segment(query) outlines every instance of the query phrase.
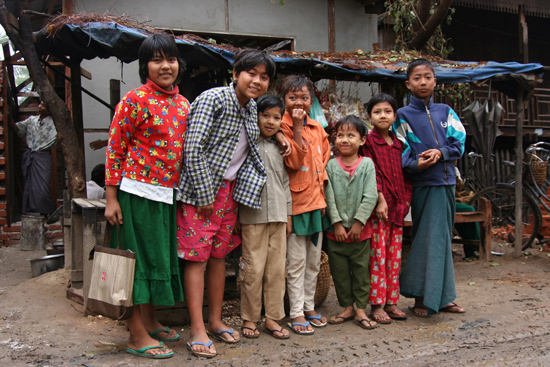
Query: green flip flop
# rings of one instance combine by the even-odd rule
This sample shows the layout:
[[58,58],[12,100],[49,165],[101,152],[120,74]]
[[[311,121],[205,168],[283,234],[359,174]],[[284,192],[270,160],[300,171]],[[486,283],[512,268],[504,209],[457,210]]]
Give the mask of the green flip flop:
[[157,346],[151,346],[138,349],[127,348],[127,353],[135,355],[141,357],[153,359],[165,359],[173,357],[174,353],[172,352],[163,354],[151,355],[153,354],[144,353],[147,351],[153,349],[160,349],[164,348],[164,342],[159,342],[161,343]]
[[169,327],[166,327],[166,329],[159,329],[154,331],[148,334],[152,337],[152,338],[163,342],[174,342],[180,340],[180,335],[176,333],[176,336],[169,338],[158,336],[159,333],[164,332],[168,334],[169,336],[171,331]]

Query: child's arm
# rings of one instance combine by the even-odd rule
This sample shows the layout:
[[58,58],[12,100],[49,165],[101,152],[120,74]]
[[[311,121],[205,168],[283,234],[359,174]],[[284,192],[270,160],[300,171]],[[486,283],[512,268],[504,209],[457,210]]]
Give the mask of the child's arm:
[[293,137],[293,129],[287,124],[283,122],[281,125],[281,129],[289,142],[291,147],[291,153],[287,156],[285,156],[285,165],[289,168],[293,170],[297,170],[301,168],[303,161],[307,154],[308,150],[307,146],[304,142],[297,144]]
[[388,218],[388,208],[387,203],[382,192],[380,190],[378,193],[378,203],[376,207],[376,214],[377,218],[385,220]]
[[117,221],[121,224],[123,224],[123,219],[121,210],[120,205],[117,198],[117,194],[119,186],[113,185],[107,185],[106,188],[106,199],[105,216],[109,223],[113,226],[115,225]]
[[392,127],[397,138],[403,145],[402,166],[405,171],[415,174],[420,173],[421,171],[418,166],[419,166],[419,157],[414,154],[411,149],[406,139],[407,134],[405,127],[409,125],[398,117],[394,123]]
[[289,187],[290,183],[288,174],[285,169],[282,174],[283,174],[283,186],[285,190],[286,199],[287,205],[287,238],[292,232],[292,194]]
[[287,238],[289,237],[292,232],[292,216],[290,215],[288,216],[287,217],[286,234]]
[[376,204],[378,197],[377,187],[376,180],[376,176],[374,164],[370,158],[364,158],[364,160],[367,160],[367,173],[363,187],[363,193],[361,203],[358,208],[354,218],[358,221],[365,225],[373,210]]
[[333,187],[330,179],[331,175],[330,165],[326,167],[329,179],[325,191],[325,198],[327,205],[327,214],[331,223],[333,227],[335,237],[338,242],[346,242],[348,235],[345,229],[342,224],[342,219],[339,214],[336,204],[336,201]]
[[210,168],[205,156],[205,149],[218,111],[223,105],[214,97],[205,92],[198,97],[193,103],[191,107],[187,122],[186,140],[184,144],[184,161],[191,184],[197,196],[196,199],[197,212],[207,216],[211,215],[213,211],[213,203],[215,199],[215,193],[211,185],[212,180]]
[[441,159],[444,161],[453,161],[459,159],[463,155],[464,151],[464,146],[466,138],[466,135],[464,127],[461,122],[454,110],[450,108],[447,119],[447,139],[444,145],[439,148],[441,155]]

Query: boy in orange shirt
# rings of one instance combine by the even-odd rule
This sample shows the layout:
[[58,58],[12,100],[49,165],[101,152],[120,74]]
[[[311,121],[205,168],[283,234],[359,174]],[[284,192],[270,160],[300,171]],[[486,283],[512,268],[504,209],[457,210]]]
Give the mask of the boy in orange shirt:
[[314,298],[318,273],[320,268],[322,230],[331,225],[325,215],[326,204],[324,196],[325,186],[328,179],[325,167],[330,157],[330,148],[327,135],[320,123],[309,118],[307,114],[313,103],[313,83],[307,77],[292,75],[285,79],[282,89],[282,94],[286,107],[286,112],[283,117],[281,127],[292,148],[291,154],[285,158],[292,196],[292,224],[293,232],[287,239],[287,289],[289,297],[291,322],[287,325],[296,333],[304,335],[313,334],[313,327],[323,327],[327,325],[327,319],[315,311]]

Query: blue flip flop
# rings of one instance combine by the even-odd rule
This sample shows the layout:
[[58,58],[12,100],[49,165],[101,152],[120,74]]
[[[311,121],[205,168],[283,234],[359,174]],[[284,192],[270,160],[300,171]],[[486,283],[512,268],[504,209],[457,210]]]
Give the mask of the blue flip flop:
[[309,316],[305,318],[308,320],[314,320],[314,319],[319,321],[319,323],[317,324],[313,322],[311,322],[311,324],[313,327],[320,328],[326,327],[328,323],[326,322],[321,322],[322,315],[320,314],[316,315],[318,316]]
[[198,357],[212,358],[216,356],[217,354],[218,353],[203,352],[199,352],[194,350],[193,347],[195,345],[200,345],[205,346],[209,348],[214,343],[210,339],[208,343],[201,342],[199,341],[191,342],[187,342],[187,346],[190,352],[194,355]]
[[295,329],[294,330],[294,326],[302,326],[307,328],[310,324],[309,320],[305,323],[291,322],[287,323],[287,325],[291,330],[297,334],[302,335],[312,335],[314,334],[314,330],[299,331]]
[[176,333],[176,336],[169,338],[158,336],[159,333],[164,332],[170,335],[170,331],[171,331],[169,327],[166,327],[166,329],[159,329],[149,333],[149,337],[150,336],[154,339],[165,342],[174,342],[180,340],[180,335]]
[[241,340],[239,339],[235,339],[232,341],[229,340],[222,335],[223,333],[227,333],[231,335],[233,338],[234,329],[230,327],[230,330],[224,329],[214,332],[207,331],[207,334],[211,336],[213,338],[219,341],[224,342],[229,344],[233,344],[237,343]]
[[159,342],[161,343],[157,346],[151,346],[138,349],[127,348],[127,353],[146,358],[155,359],[165,359],[173,357],[174,353],[172,352],[163,354],[151,355],[153,354],[144,353],[147,351],[153,349],[159,349],[164,348],[164,342]]

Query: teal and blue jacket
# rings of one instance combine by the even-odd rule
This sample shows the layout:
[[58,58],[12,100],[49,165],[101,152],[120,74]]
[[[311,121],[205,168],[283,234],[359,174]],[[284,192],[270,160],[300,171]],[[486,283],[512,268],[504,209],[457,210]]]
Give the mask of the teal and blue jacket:
[[[397,137],[404,145],[404,149],[402,157],[402,165],[412,181],[414,187],[452,185],[456,185],[455,167],[454,162],[463,155],[466,136],[465,130],[457,114],[448,105],[436,103],[431,99],[426,107],[424,100],[411,96],[411,102],[408,106],[400,108],[397,112],[397,119],[393,126],[394,131]],[[419,154],[430,149],[439,149],[443,157],[434,165],[423,171],[418,169]]]

